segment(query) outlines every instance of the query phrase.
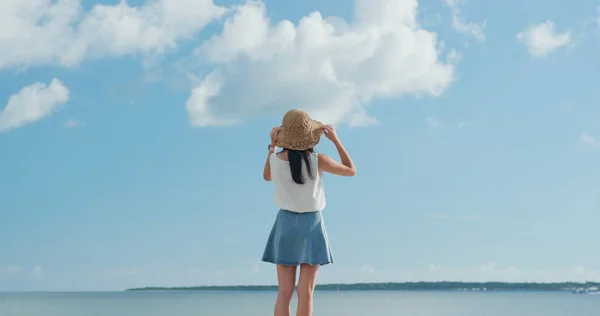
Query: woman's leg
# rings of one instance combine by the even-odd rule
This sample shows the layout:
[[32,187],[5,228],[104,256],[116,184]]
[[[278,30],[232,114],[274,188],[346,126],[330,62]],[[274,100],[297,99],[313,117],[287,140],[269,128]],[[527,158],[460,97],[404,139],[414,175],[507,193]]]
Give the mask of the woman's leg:
[[300,270],[300,275],[298,285],[298,303],[296,316],[312,316],[313,310],[313,295],[316,284],[316,279],[319,265],[314,266],[307,264],[302,264]]
[[278,285],[278,294],[275,306],[274,316],[290,316],[290,306],[294,291],[296,276],[296,266],[277,265]]

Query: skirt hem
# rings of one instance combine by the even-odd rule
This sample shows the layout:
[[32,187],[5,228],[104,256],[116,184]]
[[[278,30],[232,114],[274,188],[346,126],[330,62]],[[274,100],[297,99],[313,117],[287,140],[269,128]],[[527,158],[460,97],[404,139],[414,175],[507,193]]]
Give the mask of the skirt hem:
[[276,265],[295,266],[299,266],[303,264],[308,264],[312,266],[322,266],[330,264],[332,264],[334,260],[317,263],[315,263],[307,262],[303,261],[295,263],[278,261],[275,260],[265,259],[264,258],[260,261],[267,263],[275,264]]

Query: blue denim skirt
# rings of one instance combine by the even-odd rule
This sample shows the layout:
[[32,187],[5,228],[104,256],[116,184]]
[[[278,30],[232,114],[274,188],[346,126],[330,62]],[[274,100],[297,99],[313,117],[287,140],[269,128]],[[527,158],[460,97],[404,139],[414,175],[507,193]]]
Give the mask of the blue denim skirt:
[[325,265],[333,262],[333,259],[326,231],[325,224],[320,211],[305,213],[297,213],[285,210],[280,210],[277,215],[265,248],[262,261],[270,263],[292,266],[297,266],[304,263],[312,265]]

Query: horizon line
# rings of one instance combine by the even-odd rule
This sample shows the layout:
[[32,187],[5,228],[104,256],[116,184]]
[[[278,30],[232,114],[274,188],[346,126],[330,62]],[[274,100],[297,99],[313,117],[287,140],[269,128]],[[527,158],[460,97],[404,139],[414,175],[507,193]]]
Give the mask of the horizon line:
[[[580,285],[591,284],[600,286],[600,281],[557,281],[547,282],[525,281],[518,282],[506,281],[478,281],[474,282],[470,281],[406,281],[374,282],[331,283],[327,283],[317,284],[316,287],[331,286],[346,286],[369,285],[386,285],[393,284],[397,285],[408,284],[435,284],[446,283],[465,284],[478,285],[493,284],[516,285],[565,285],[569,284],[576,285]],[[181,286],[156,286],[134,287],[122,289],[108,290],[70,290],[66,289],[62,290],[0,290],[0,293],[95,293],[109,293],[141,290],[160,289],[171,290],[175,289],[206,288],[213,288],[215,289],[232,287],[245,288],[260,287],[264,288],[279,287],[275,284],[267,284],[241,285],[203,285]]]
[[[478,285],[491,284],[520,285],[550,285],[573,284],[593,284],[600,285],[600,281],[586,280],[588,281],[560,281],[546,282],[524,281],[519,282],[499,281],[474,281],[476,282],[468,281],[403,281],[397,282],[393,281],[385,282],[364,282],[342,283],[328,283],[316,284],[317,287],[330,286],[346,286],[369,285],[388,285],[393,284],[397,285],[408,284],[445,284],[449,283]],[[266,284],[258,285],[260,284],[250,285],[233,284],[229,285],[203,285],[181,286],[150,286],[131,288],[125,290],[152,289],[154,288],[159,289],[175,289],[198,288],[218,288],[237,287],[241,288],[250,287],[278,287],[278,284]]]

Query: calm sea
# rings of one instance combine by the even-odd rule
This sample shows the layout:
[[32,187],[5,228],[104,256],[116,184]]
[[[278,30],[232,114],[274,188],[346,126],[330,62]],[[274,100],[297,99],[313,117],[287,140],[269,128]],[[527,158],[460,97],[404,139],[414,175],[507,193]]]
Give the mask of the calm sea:
[[[341,292],[317,291],[315,295],[315,316],[335,315],[352,316],[385,316],[389,315],[418,316],[590,316],[600,316],[600,295],[579,295],[566,293],[469,292]],[[106,293],[0,293],[0,316],[7,316],[193,316],[266,316],[271,315],[276,292],[108,292]]]

